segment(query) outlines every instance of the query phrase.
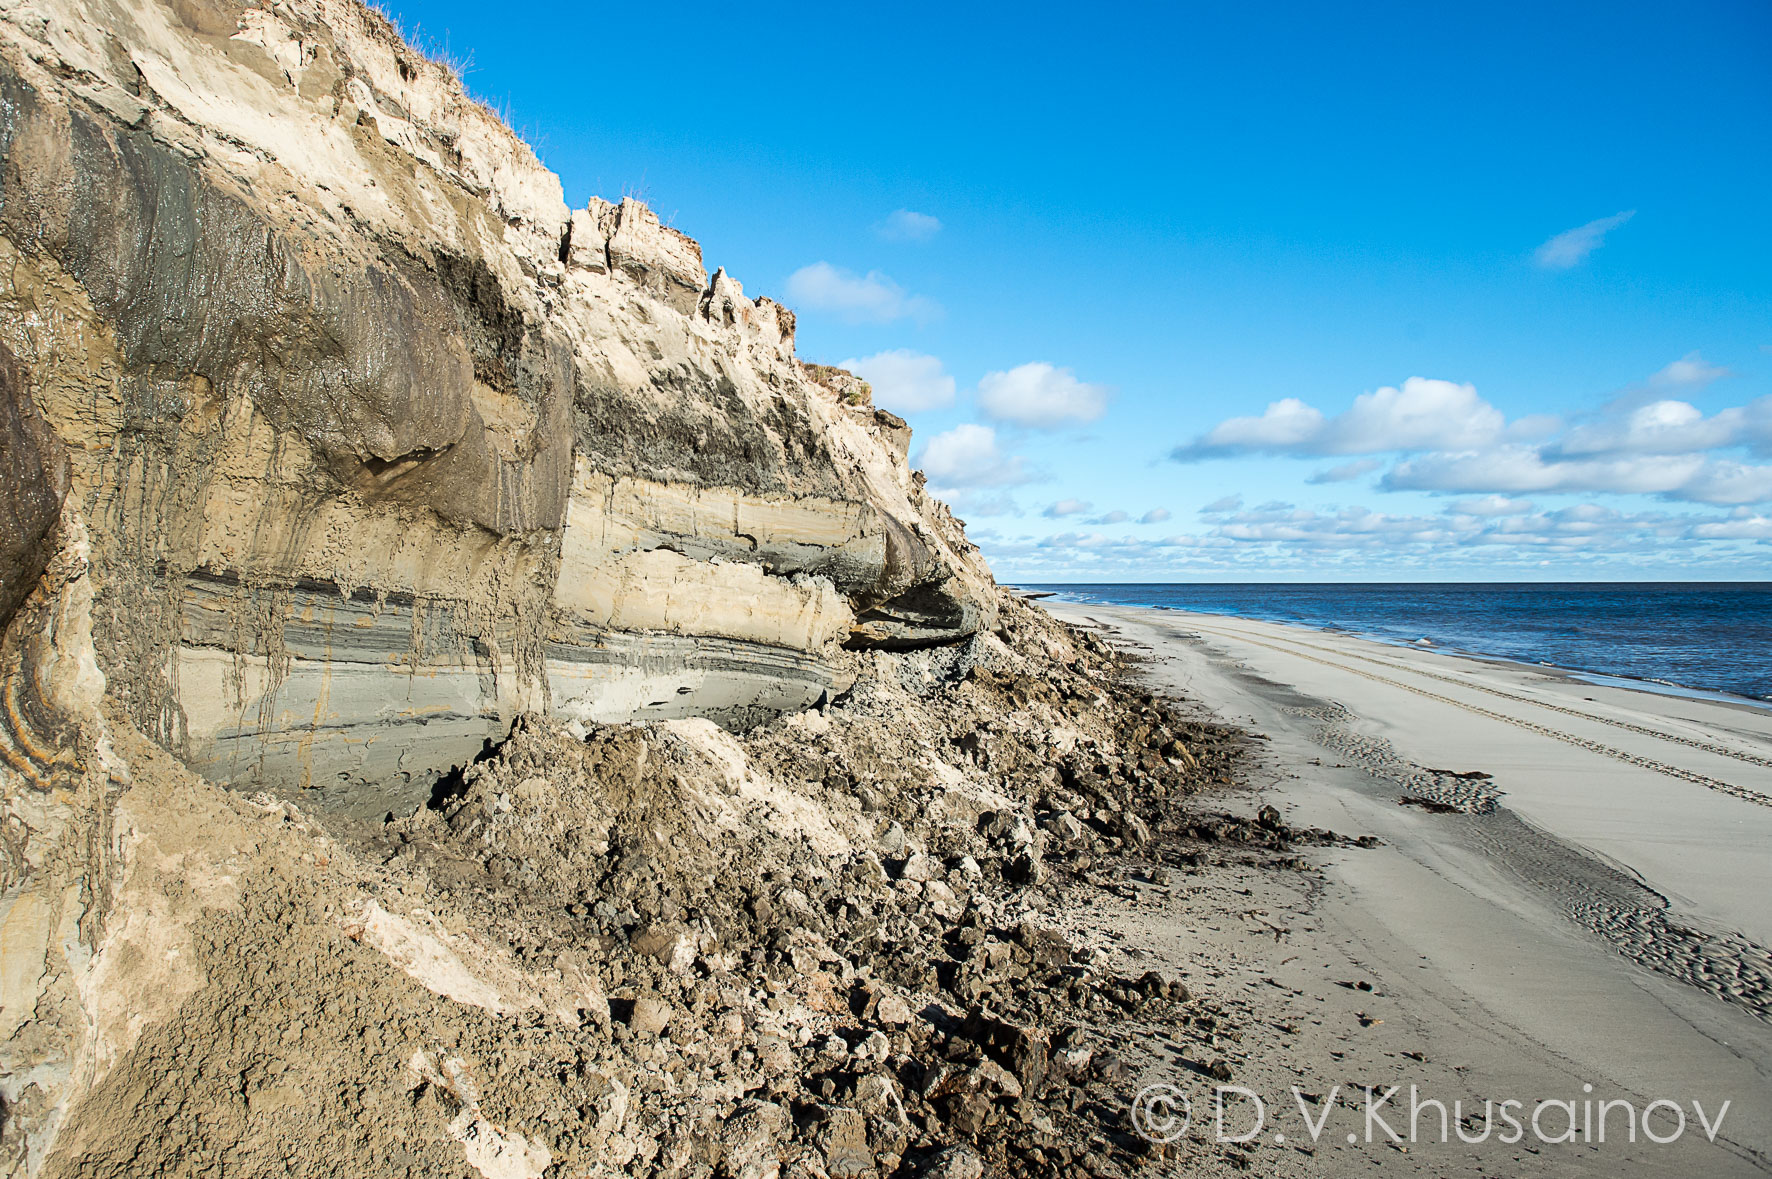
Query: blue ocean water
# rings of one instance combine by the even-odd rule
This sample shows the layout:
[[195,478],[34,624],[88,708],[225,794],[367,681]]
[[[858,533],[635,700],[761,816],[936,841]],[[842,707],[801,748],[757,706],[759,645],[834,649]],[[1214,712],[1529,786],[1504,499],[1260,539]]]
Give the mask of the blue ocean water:
[[1772,582],[1694,583],[1052,584],[1022,586],[1076,601],[1182,609],[1340,630],[1387,642],[1412,644],[1424,638],[1441,649],[1553,666],[1595,675],[1626,677],[1660,685],[1772,701]]

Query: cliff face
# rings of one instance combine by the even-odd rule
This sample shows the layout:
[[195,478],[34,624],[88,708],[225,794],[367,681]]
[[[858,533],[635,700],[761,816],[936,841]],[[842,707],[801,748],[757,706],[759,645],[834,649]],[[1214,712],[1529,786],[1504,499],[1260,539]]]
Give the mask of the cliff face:
[[795,360],[792,312],[704,269],[698,246],[633,201],[568,210],[559,183],[503,125],[356,0],[0,0],[0,1176],[297,1175],[664,1176],[1067,1175],[1121,1129],[1123,1064],[1079,1031],[1081,1015],[1171,1001],[1164,980],[1099,974],[1031,916],[1060,907],[1062,888],[1178,829],[1177,799],[1228,763],[1188,752],[1184,720],[1123,687],[1110,651],[995,589],[977,552],[905,464],[910,432],[851,374]]
[[[215,782],[281,789],[363,817],[412,806],[441,771],[468,762],[525,711],[581,723],[704,715],[737,728],[842,691],[841,648],[946,643],[995,625],[995,594],[980,556],[907,468],[904,423],[871,408],[860,382],[795,360],[792,312],[703,267],[699,247],[632,200],[569,210],[556,177],[446,70],[408,48],[383,18],[350,0],[298,0],[254,8],[215,0],[53,0],[0,13],[0,468],[0,624],[8,620],[7,763],[46,790],[99,771],[103,723],[68,702],[105,690],[119,715]],[[84,691],[56,696],[41,659],[68,643]]]

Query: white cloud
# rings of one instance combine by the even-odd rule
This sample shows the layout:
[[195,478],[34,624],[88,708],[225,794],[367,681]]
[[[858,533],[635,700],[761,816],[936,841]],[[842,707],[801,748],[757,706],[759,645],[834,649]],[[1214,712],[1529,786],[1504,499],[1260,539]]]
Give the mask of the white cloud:
[[1456,501],[1448,507],[1447,511],[1457,514],[1487,517],[1518,515],[1531,511],[1534,505],[1530,500],[1510,498],[1498,495],[1487,495],[1480,498]]
[[1707,539],[1746,539],[1772,542],[1772,517],[1754,515],[1737,517],[1727,520],[1696,525],[1693,530],[1695,536]]
[[1584,224],[1555,235],[1538,247],[1533,258],[1542,269],[1567,270],[1577,266],[1602,245],[1608,233],[1629,221],[1634,215],[1635,210],[1628,210]]
[[1694,389],[1701,388],[1719,379],[1732,375],[1729,369],[1711,364],[1703,359],[1699,351],[1692,351],[1682,358],[1670,363],[1649,378],[1647,384],[1654,388],[1674,387],[1684,389]]
[[873,403],[889,410],[904,413],[922,412],[951,406],[955,400],[956,384],[954,378],[946,373],[939,358],[904,349],[894,349],[863,358],[843,360],[840,367],[848,369],[867,380],[873,386]]
[[1555,457],[1612,454],[1690,454],[1732,445],[1742,437],[1749,420],[1746,408],[1725,409],[1709,419],[1694,405],[1680,400],[1657,400],[1598,421],[1577,425],[1545,451]]
[[1758,399],[1745,407],[1741,441],[1751,452],[1757,455],[1772,457],[1772,395]]
[[1358,396],[1350,410],[1327,423],[1320,444],[1328,454],[1358,454],[1447,448],[1480,444],[1499,435],[1506,422],[1501,412],[1478,396],[1472,385],[1412,376],[1400,388],[1386,387]]
[[1059,518],[1086,513],[1092,508],[1092,504],[1086,501],[1068,498],[1059,500],[1046,508],[1042,515],[1048,518]]
[[1520,418],[1509,424],[1504,433],[1505,440],[1517,442],[1529,442],[1541,440],[1555,435],[1565,425],[1563,416],[1555,414],[1532,414]]
[[1459,534],[1455,523],[1443,517],[1417,517],[1393,516],[1358,507],[1327,514],[1308,509],[1244,512],[1215,526],[1214,535],[1245,543],[1277,542],[1338,547],[1384,548],[1400,544],[1441,544],[1451,541]]
[[995,420],[1037,428],[1055,428],[1070,424],[1081,424],[1099,419],[1106,411],[1109,393],[1106,387],[1079,381],[1070,370],[1042,362],[1021,365],[1005,372],[990,372],[979,382],[979,406],[984,413]]
[[1754,466],[1731,461],[1711,461],[1690,481],[1679,489],[1678,498],[1704,503],[1724,505],[1742,505],[1772,502],[1772,466]]
[[1146,512],[1139,520],[1139,524],[1149,524],[1167,522],[1171,517],[1171,513],[1168,508],[1158,507]]
[[1216,514],[1238,511],[1244,503],[1241,495],[1233,494],[1218,498],[1200,508],[1201,515]]
[[904,318],[927,320],[940,314],[939,305],[920,296],[908,295],[895,281],[875,270],[862,276],[822,261],[795,270],[786,283],[788,295],[800,307],[834,313],[851,322],[889,322]]
[[1576,461],[1549,461],[1531,447],[1507,446],[1488,451],[1432,454],[1400,463],[1385,475],[1381,485],[1392,490],[1416,490],[1467,493],[1504,493],[1574,491],[1606,491],[1626,493],[1663,493],[1674,490],[1695,475],[1703,459],[1691,458],[1670,462],[1657,458],[1595,459]]
[[1299,448],[1321,433],[1325,419],[1321,412],[1296,398],[1286,398],[1269,404],[1259,417],[1239,417],[1226,420],[1188,446],[1177,448],[1171,455],[1177,461],[1186,462],[1204,458],[1259,451],[1282,452]]
[[1715,504],[1748,504],[1772,500],[1772,468],[1694,455],[1641,454],[1573,459],[1551,459],[1530,447],[1503,447],[1492,451],[1427,455],[1400,463],[1383,478],[1384,489],[1469,493],[1493,492],[1504,493],[1606,492],[1622,494],[1653,494],[1669,499]]
[[1041,547],[1053,549],[1144,551],[1176,544],[1185,544],[1191,542],[1192,538],[1172,538],[1156,541],[1111,537],[1098,532],[1080,533],[1073,532],[1060,534],[1035,542]]
[[[1553,415],[1530,415],[1510,423],[1470,385],[1418,377],[1359,396],[1347,410],[1332,417],[1295,398],[1272,402],[1261,416],[1229,418],[1170,454],[1183,463],[1255,453],[1305,458],[1332,454],[1391,455],[1399,459],[1379,482],[1380,489],[1482,494],[1609,492],[1713,504],[1747,504],[1772,500],[1767,467],[1748,464],[1724,452],[1735,450],[1756,457],[1772,457],[1772,396],[1707,415],[1691,402],[1664,394],[1674,389],[1698,389],[1730,373],[1693,352],[1659,370],[1598,412],[1570,424]],[[1314,484],[1342,482],[1379,469],[1377,459],[1364,459],[1316,471],[1307,480]]]
[[1306,481],[1312,484],[1323,484],[1350,481],[1375,470],[1383,465],[1380,461],[1372,459],[1360,459],[1313,473]]
[[1274,548],[1443,551],[1480,547],[1561,548],[1573,550],[1607,547],[1652,550],[1655,545],[1702,539],[1765,540],[1772,536],[1772,520],[1738,511],[1726,517],[1698,517],[1654,512],[1630,514],[1586,502],[1550,512],[1524,511],[1495,514],[1487,518],[1453,509],[1437,515],[1393,515],[1358,506],[1325,512],[1279,504],[1235,514],[1213,524],[1205,534],[1165,538],[1158,542],[1110,538],[1097,534],[1064,533],[1041,542],[1050,547],[1102,548],[1111,544],[1125,549],[1191,547],[1206,548],[1227,543]]
[[1412,376],[1399,387],[1384,387],[1358,396],[1348,410],[1330,419],[1299,399],[1289,398],[1271,403],[1260,417],[1233,418],[1221,423],[1188,445],[1176,448],[1170,457],[1182,463],[1246,453],[1309,455],[1351,455],[1476,447],[1495,441],[1505,429],[1505,415],[1478,396],[1472,385]]
[[1209,521],[1201,533],[1152,540],[1073,531],[1049,537],[991,535],[984,543],[987,557],[1001,574],[1027,580],[1091,579],[1090,574],[1112,573],[1157,578],[1218,573],[1250,579],[1261,571],[1358,576],[1385,570],[1390,576],[1443,577],[1450,570],[1492,573],[1509,568],[1540,578],[1546,565],[1578,574],[1689,575],[1698,569],[1733,575],[1760,573],[1772,544],[1772,516],[1741,507],[1724,514],[1629,513],[1587,502],[1552,511],[1539,511],[1523,501],[1493,505],[1521,509],[1483,514],[1459,510],[1470,504],[1450,504],[1442,514],[1392,515],[1357,506],[1334,511],[1315,511],[1277,502]]
[[942,229],[942,223],[937,217],[905,209],[898,209],[892,213],[876,228],[881,237],[896,241],[919,242],[928,241]]
[[927,442],[918,461],[930,484],[944,488],[999,487],[1031,482],[1037,477],[1026,468],[1025,460],[1020,456],[1006,456],[1000,451],[994,430],[989,427],[967,423],[936,435]]
[[1113,525],[1127,522],[1131,517],[1125,510],[1115,509],[1089,519],[1088,523],[1096,525]]

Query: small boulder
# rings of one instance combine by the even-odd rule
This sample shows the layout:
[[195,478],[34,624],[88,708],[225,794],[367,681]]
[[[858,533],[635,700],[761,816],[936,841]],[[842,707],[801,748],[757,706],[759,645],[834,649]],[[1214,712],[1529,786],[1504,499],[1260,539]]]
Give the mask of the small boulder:
[[653,996],[641,996],[633,1000],[627,1021],[629,1028],[638,1033],[654,1036],[661,1034],[672,1020],[672,1009],[669,1004]]
[[890,1026],[902,1026],[908,1024],[912,1017],[911,1005],[901,996],[888,993],[880,996],[873,1012],[873,1017],[881,1023]]
[[822,1104],[814,1107],[815,1128],[812,1135],[814,1144],[824,1155],[826,1173],[833,1179],[870,1179],[877,1174],[867,1137],[865,1116],[856,1109]]
[[918,1172],[920,1179],[982,1179],[984,1168],[983,1160],[975,1150],[966,1145],[954,1145],[943,1149],[929,1159]]
[[932,880],[938,874],[939,866],[933,858],[922,852],[914,852],[898,865],[896,875],[898,880],[921,883]]
[[1122,818],[1119,829],[1121,838],[1129,845],[1136,847],[1150,843],[1151,834],[1146,824],[1135,814],[1128,812]]
[[1017,1098],[1023,1096],[1024,1088],[1015,1075],[996,1061],[987,1057],[973,1069],[970,1086],[981,1091]]
[[764,1179],[779,1174],[780,1166],[779,1140],[789,1120],[782,1106],[766,1101],[751,1100],[745,1102],[721,1124],[714,1135],[724,1151],[723,1173],[735,1179]]
[[957,896],[949,886],[938,880],[929,880],[923,885],[922,894],[930,909],[945,920],[954,920],[964,909]]

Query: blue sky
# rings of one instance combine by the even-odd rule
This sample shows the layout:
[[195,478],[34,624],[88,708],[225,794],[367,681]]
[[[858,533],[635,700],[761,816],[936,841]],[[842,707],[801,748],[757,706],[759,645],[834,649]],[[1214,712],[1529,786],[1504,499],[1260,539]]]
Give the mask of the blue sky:
[[1772,579],[1772,5],[1745,1],[1681,4],[1123,6],[1092,11],[1027,4],[933,10],[816,6],[524,6],[401,2],[386,7],[425,46],[463,59],[468,88],[500,109],[563,178],[569,202],[634,194],[702,244],[707,263],[798,309],[802,358],[856,365],[915,427],[917,456],[1006,580]]

